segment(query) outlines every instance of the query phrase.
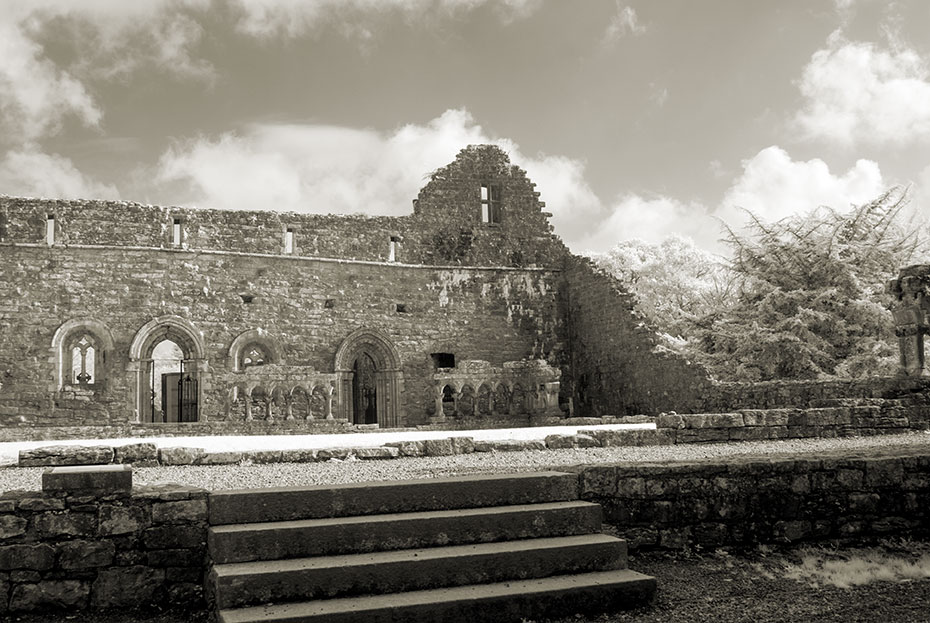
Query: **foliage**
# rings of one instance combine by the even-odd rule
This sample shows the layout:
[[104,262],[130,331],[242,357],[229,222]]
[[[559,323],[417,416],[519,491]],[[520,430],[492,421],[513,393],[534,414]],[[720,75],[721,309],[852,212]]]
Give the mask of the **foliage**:
[[639,300],[639,309],[656,328],[674,343],[679,342],[693,332],[695,322],[713,312],[731,305],[733,293],[733,275],[722,258],[697,248],[690,239],[672,235],[656,245],[637,239],[622,242],[606,253],[593,256],[594,261],[601,267],[616,276]]
[[682,252],[688,246],[679,241],[651,247],[657,255],[637,264],[629,258],[629,242],[606,255],[624,260],[601,264],[613,271],[639,298],[642,309],[660,331],[680,336],[680,351],[705,365],[717,377],[724,380],[800,379],[894,374],[898,354],[883,286],[901,268],[928,252],[923,230],[905,218],[903,211],[908,202],[906,190],[893,188],[873,201],[843,213],[825,207],[768,224],[752,214],[745,234],[727,230],[732,257],[727,267],[715,262],[709,270],[706,258]]

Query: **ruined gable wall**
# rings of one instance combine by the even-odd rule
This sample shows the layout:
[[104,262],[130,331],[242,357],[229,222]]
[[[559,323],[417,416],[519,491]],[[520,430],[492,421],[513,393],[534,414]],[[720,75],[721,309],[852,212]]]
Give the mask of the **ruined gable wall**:
[[570,379],[563,377],[564,391],[571,392],[577,415],[601,415],[655,414],[664,411],[695,412],[701,410],[705,400],[717,393],[703,368],[662,348],[653,328],[634,309],[634,298],[615,277],[597,268],[586,258],[567,255],[562,274],[562,303],[568,327]]

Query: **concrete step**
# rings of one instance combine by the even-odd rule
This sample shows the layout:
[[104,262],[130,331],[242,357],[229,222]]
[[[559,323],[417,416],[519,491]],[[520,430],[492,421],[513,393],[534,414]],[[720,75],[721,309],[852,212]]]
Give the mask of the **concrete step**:
[[208,530],[208,547],[214,564],[369,552],[583,534],[599,532],[601,524],[601,506],[576,500],[549,503],[363,516],[214,526]]
[[590,573],[398,593],[283,604],[273,604],[246,608],[220,610],[218,620],[222,623],[369,623],[478,621],[517,622],[525,619],[561,617],[579,613],[592,614],[640,605],[651,600],[655,590],[655,579],[629,570],[613,570]]
[[253,604],[322,599],[364,594],[377,594],[476,584],[625,568],[627,559],[626,542],[600,533],[560,537],[335,556],[217,565],[211,573],[212,592],[218,608],[234,608]]
[[508,475],[485,475],[405,481],[389,481],[300,488],[282,488],[222,491],[210,495],[209,519],[211,525],[219,525],[408,512],[562,501],[579,499],[577,475],[552,472]]

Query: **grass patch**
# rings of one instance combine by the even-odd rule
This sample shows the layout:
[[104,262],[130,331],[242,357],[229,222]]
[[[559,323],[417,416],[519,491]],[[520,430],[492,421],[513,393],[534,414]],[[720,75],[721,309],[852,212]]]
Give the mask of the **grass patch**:
[[[832,586],[844,589],[868,585],[875,582],[906,582],[930,578],[930,553],[924,544],[913,543],[913,547],[904,546],[890,547],[860,548],[850,551],[840,551],[823,548],[804,549],[797,552],[798,562],[786,561],[780,572],[781,577],[805,583],[814,587]],[[771,578],[777,575],[769,568],[759,571],[764,575]]]

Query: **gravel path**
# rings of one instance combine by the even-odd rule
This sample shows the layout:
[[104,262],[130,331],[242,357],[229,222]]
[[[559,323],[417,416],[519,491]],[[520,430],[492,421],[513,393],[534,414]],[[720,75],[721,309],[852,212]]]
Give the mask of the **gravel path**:
[[[539,470],[587,464],[622,462],[653,462],[684,461],[746,456],[819,455],[826,453],[862,453],[883,452],[899,448],[930,449],[930,432],[914,432],[900,435],[827,439],[802,439],[714,444],[690,444],[671,446],[627,447],[481,453],[442,457],[405,458],[380,461],[336,461],[316,463],[293,463],[204,466],[165,466],[134,469],[134,484],[141,485],[175,483],[214,490],[280,486],[304,486],[378,480],[395,480],[477,473],[502,473]],[[0,468],[0,490],[40,490],[42,468]]]

